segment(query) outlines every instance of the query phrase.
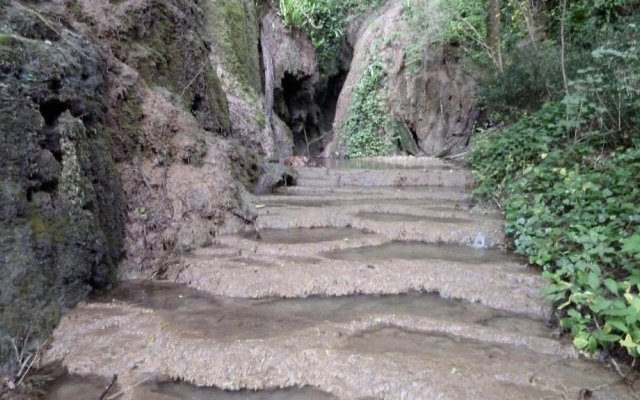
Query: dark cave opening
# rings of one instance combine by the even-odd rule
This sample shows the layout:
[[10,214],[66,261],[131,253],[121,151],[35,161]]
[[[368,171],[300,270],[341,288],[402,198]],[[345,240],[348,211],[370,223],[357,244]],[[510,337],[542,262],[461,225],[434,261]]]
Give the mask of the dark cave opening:
[[335,117],[337,102],[348,73],[346,70],[340,70],[338,74],[331,77],[324,84],[320,84],[311,76],[286,73],[281,82],[280,87],[276,87],[274,91],[274,111],[287,125],[292,132],[294,145],[293,154],[314,157],[322,156],[326,147],[332,138],[334,117]]
[[52,98],[40,103],[39,108],[40,113],[44,120],[46,125],[50,126],[54,125],[57,121],[60,115],[66,111],[70,108],[70,103],[61,101],[55,98]]

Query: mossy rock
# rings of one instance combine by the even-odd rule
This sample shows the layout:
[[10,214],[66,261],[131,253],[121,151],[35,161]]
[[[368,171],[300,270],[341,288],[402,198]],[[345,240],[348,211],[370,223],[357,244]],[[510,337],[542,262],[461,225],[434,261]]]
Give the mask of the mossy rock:
[[118,32],[120,39],[115,46],[121,60],[138,71],[143,79],[151,86],[162,86],[181,98],[185,108],[195,116],[202,128],[208,131],[227,135],[231,131],[226,97],[221,84],[209,59],[211,51],[208,35],[207,21],[198,1],[192,0],[155,0],[152,7],[133,8],[124,22],[125,27],[124,32]]
[[261,72],[258,48],[259,44],[259,30],[258,10],[255,0],[213,0],[206,5],[206,11],[211,29],[216,54],[227,71],[232,74],[244,85],[248,92],[254,91],[261,92]]
[[[0,47],[0,132],[0,284],[2,291],[0,301],[0,369],[13,366],[6,345],[10,338],[20,341],[28,337],[27,346],[37,346],[37,341],[49,335],[63,313],[80,301],[91,289],[108,287],[112,282],[122,250],[125,212],[124,198],[112,156],[111,142],[104,127],[106,115],[105,58],[99,47],[75,32],[70,32],[60,16],[49,18],[46,13],[35,15],[10,6],[0,16],[0,26],[8,31],[1,35],[10,36]],[[51,32],[39,30],[43,24],[60,35],[60,40],[50,40]]]

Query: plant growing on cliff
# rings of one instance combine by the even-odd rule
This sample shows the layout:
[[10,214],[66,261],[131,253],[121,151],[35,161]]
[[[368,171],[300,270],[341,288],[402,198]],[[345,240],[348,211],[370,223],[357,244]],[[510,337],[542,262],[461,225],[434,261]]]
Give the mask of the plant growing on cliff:
[[434,35],[429,31],[439,29],[438,24],[432,24],[433,18],[432,16],[436,11],[439,1],[430,2],[422,0],[404,0],[403,5],[403,18],[406,23],[408,29],[402,35],[401,40],[405,47],[406,57],[405,61],[406,67],[406,73],[410,76],[416,75],[420,71],[425,50],[429,48],[427,42]]
[[334,75],[337,71],[340,54],[344,39],[347,24],[350,18],[382,3],[386,0],[279,0],[279,6],[283,22],[286,28],[299,29],[308,35],[317,51],[319,64],[321,72],[326,75]]
[[347,155],[353,158],[388,154],[392,148],[391,139],[387,136],[390,129],[390,120],[385,103],[383,81],[385,74],[384,64],[374,57],[365,70],[360,80],[354,88],[354,97],[345,126]]

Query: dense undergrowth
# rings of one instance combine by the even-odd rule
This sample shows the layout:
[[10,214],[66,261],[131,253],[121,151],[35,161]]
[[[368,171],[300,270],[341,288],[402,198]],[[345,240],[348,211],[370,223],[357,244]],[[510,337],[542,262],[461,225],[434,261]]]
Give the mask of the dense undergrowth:
[[[490,51],[488,43],[457,36],[476,67],[483,66],[485,73],[480,75],[478,100],[497,126],[477,135],[470,157],[477,184],[474,193],[502,204],[506,219],[506,232],[512,237],[516,252],[527,256],[530,263],[542,267],[549,282],[543,293],[556,304],[561,326],[571,333],[576,347],[591,353],[598,351],[638,358],[640,354],[640,133],[640,51],[639,47],[640,9],[637,1],[598,2],[583,0],[568,4],[557,3],[535,10],[516,7],[529,2],[507,2],[502,8],[501,44]],[[536,31],[526,28],[534,16],[536,20]],[[457,26],[479,23],[473,20],[456,22]],[[455,25],[448,34],[456,35]]]

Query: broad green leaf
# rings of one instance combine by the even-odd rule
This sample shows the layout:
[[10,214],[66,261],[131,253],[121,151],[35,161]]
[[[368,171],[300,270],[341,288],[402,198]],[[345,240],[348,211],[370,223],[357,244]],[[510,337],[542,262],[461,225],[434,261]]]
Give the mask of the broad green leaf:
[[609,278],[604,281],[604,284],[609,291],[614,294],[617,294],[618,292],[618,285],[613,279]]
[[573,344],[579,349],[584,349],[589,345],[588,336],[579,336],[575,338],[574,337]]

